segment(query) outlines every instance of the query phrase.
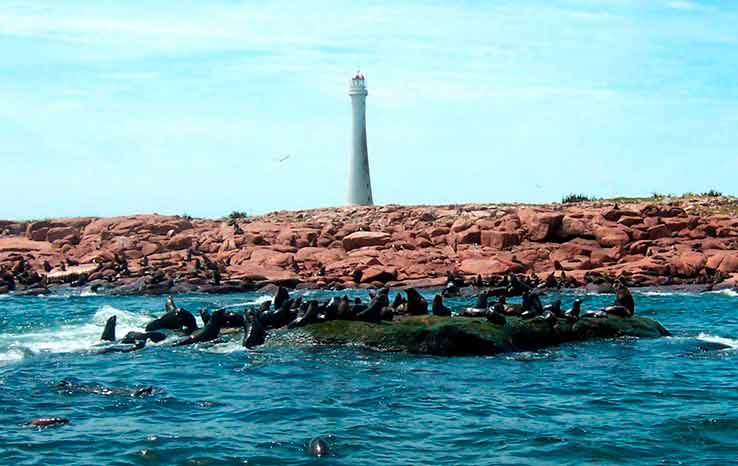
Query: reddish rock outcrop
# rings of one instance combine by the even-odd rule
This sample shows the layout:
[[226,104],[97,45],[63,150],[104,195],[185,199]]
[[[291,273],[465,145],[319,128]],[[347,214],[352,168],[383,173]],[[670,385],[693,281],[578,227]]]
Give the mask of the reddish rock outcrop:
[[521,206],[510,205],[398,206],[354,207],[273,213],[257,217],[226,221],[152,215],[105,218],[58,219],[35,222],[0,221],[0,292],[8,292],[16,283],[19,289],[45,290],[48,284],[74,281],[80,286],[88,283],[122,293],[163,293],[192,290],[212,292],[240,291],[274,283],[306,286],[422,286],[443,284],[447,273],[461,274],[469,278],[517,272],[546,276],[558,269],[581,285],[621,277],[632,285],[700,283],[728,286],[738,283],[738,214],[738,201],[732,198],[695,198],[670,200],[659,203],[593,202],[567,205]]

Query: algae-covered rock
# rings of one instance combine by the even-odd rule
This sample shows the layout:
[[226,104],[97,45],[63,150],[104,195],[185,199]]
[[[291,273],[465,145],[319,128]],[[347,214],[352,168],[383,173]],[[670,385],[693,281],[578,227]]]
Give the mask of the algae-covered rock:
[[359,344],[376,350],[439,355],[490,355],[506,352],[534,350],[566,342],[596,338],[608,338],[626,336],[651,338],[669,335],[668,331],[657,321],[639,316],[623,318],[613,316],[600,318],[584,318],[572,324],[561,319],[556,326],[540,319],[526,320],[509,316],[504,326],[495,325],[481,318],[417,316],[376,324],[354,321],[337,320],[308,326],[290,332],[299,332],[320,344]]

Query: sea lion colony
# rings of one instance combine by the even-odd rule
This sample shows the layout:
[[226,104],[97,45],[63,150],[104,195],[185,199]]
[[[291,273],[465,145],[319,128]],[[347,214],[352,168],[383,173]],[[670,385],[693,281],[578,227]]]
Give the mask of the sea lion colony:
[[[369,302],[365,303],[359,298],[335,297],[327,301],[305,300],[301,297],[292,298],[285,287],[279,287],[271,300],[264,302],[258,307],[247,308],[242,314],[221,309],[212,312],[200,310],[203,326],[199,328],[193,313],[176,305],[171,297],[167,298],[164,314],[148,323],[144,332],[130,332],[120,339],[115,338],[116,317],[112,315],[107,322],[101,338],[106,343],[98,352],[128,352],[143,349],[148,341],[161,342],[168,336],[161,331],[170,331],[182,335],[173,345],[178,346],[214,341],[227,329],[243,329],[242,345],[248,349],[264,344],[269,329],[294,328],[334,320],[362,321],[377,324],[406,316],[429,315],[428,302],[416,289],[410,288],[396,294],[393,300],[389,300],[390,290],[385,288],[370,296]],[[605,308],[583,312],[581,308],[582,300],[575,300],[571,309],[562,310],[560,299],[544,306],[540,298],[546,285],[510,274],[495,287],[478,289],[474,306],[458,312],[459,316],[485,319],[495,325],[505,325],[507,316],[516,316],[526,320],[537,319],[548,322],[555,328],[561,318],[573,323],[581,317],[633,316],[636,304],[628,288],[621,284],[616,284],[616,296],[612,305]],[[470,289],[450,276],[446,287],[434,297],[430,311],[433,316],[450,316],[455,313],[444,304],[444,297],[459,296]],[[505,299],[511,296],[522,296],[522,304],[508,304]]]

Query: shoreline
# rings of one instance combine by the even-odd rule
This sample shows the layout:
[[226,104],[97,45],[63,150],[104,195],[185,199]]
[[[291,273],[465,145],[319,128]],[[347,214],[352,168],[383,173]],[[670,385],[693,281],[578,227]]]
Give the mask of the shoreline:
[[713,289],[734,289],[738,284],[738,200],[730,197],[694,197],[666,199],[660,198],[539,205],[495,204],[471,204],[440,206],[399,206],[347,207],[271,213],[256,217],[233,216],[218,221],[177,216],[141,215],[107,218],[86,217],[24,222],[0,221],[0,294],[44,294],[68,285],[99,290],[102,294],[153,295],[188,293],[216,294],[255,291],[267,285],[283,285],[294,289],[437,288],[444,286],[450,276],[471,283],[493,284],[509,272],[543,281],[555,279],[558,286],[577,289],[607,289],[617,278],[631,288],[678,286]]

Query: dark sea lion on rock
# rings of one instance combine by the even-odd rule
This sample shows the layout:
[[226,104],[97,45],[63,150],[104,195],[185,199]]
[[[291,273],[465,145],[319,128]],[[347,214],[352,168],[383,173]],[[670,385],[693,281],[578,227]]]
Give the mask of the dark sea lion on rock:
[[355,315],[352,311],[352,306],[349,302],[348,297],[344,295],[340,299],[336,313],[336,318],[342,320],[354,320]]
[[451,316],[451,309],[445,306],[442,295],[437,294],[434,297],[432,304],[432,314],[435,316],[439,316],[446,317]]
[[165,305],[165,314],[158,318],[148,323],[144,329],[148,332],[167,329],[168,330],[182,331],[188,334],[192,332],[198,328],[195,317],[188,311],[182,308],[177,307],[170,295]]
[[534,313],[536,315],[543,314],[543,307],[540,300],[539,294],[537,290],[533,290],[524,292],[522,296],[522,306],[525,311]]
[[275,311],[270,313],[270,317],[268,323],[270,328],[278,329],[287,325],[294,319],[293,315],[291,310],[292,300],[288,300],[283,302],[280,308]]
[[564,316],[568,321],[572,322],[576,322],[579,318],[581,312],[581,308],[582,300],[578,299],[572,303],[572,308],[564,312]]
[[407,298],[407,302],[405,306],[405,313],[411,315],[428,315],[428,305],[427,300],[420,295],[416,289],[412,288],[408,288],[406,291]]
[[489,322],[493,324],[502,326],[506,324],[506,320],[505,316],[500,312],[504,309],[504,305],[501,303],[497,303],[492,309],[488,310],[485,317]]
[[621,317],[629,317],[634,315],[635,305],[634,299],[629,289],[618,282],[615,287],[616,289],[616,297],[614,303],[610,306],[603,309],[604,312],[611,315],[615,315]]
[[317,300],[313,300],[306,304],[306,310],[286,326],[289,328],[296,328],[311,324],[317,322],[318,318],[318,312],[319,304]]
[[242,345],[247,348],[251,348],[264,344],[266,337],[266,332],[257,314],[253,312],[247,312],[244,319],[244,336],[242,341]]
[[380,323],[381,321],[382,309],[390,304],[386,295],[377,295],[372,301],[367,309],[356,314],[356,320],[374,323]]
[[273,307],[276,311],[281,308],[284,302],[290,299],[289,293],[284,287],[280,286],[277,290],[272,301]]
[[401,294],[402,293],[397,293],[392,303],[392,308],[396,310],[403,304],[407,301],[404,298]]
[[489,296],[487,291],[482,291],[482,292],[478,294],[475,304],[473,308],[476,309],[482,309],[486,310],[488,307],[488,300]]
[[334,297],[325,305],[319,308],[318,317],[318,322],[324,322],[328,321],[335,320],[338,312],[339,300]]
[[556,299],[554,302],[543,307],[543,311],[545,312],[547,311],[551,312],[558,317],[562,317],[563,315],[562,311],[561,310],[561,300]]
[[207,325],[208,321],[209,321],[211,316],[209,311],[206,309],[201,309],[199,313],[202,321],[203,321],[203,325]]
[[244,323],[244,318],[241,314],[230,311],[225,311],[224,314],[223,328],[239,328],[243,327]]
[[386,306],[382,308],[380,315],[380,319],[383,321],[391,321],[394,319],[395,311],[393,307],[389,306]]
[[172,296],[168,296],[165,305],[165,313],[174,312],[178,309],[174,302]]
[[174,346],[180,346],[203,342],[207,342],[216,339],[219,335],[225,318],[224,316],[225,312],[221,309],[220,309],[213,312],[207,325],[200,329],[196,330],[184,339],[177,342]]

